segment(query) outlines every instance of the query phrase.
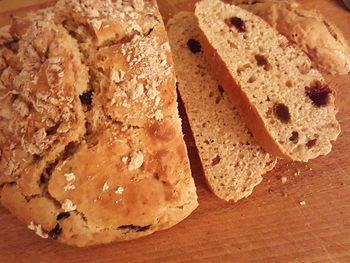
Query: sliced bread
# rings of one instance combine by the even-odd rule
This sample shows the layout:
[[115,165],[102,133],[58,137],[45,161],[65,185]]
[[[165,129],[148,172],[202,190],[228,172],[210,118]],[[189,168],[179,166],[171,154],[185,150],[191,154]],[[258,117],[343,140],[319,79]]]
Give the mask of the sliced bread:
[[346,74],[350,73],[350,48],[345,38],[339,29],[330,22],[319,12],[315,10],[303,10],[296,1],[266,0],[250,1],[244,0],[233,0],[232,2],[262,18],[292,42],[297,44],[311,59],[315,67],[323,72],[331,74]]
[[188,12],[181,12],[174,16],[168,23],[168,31],[178,82],[178,88],[185,107],[198,150],[207,182],[215,195],[227,201],[232,200],[236,201],[250,195],[254,187],[261,182],[263,174],[274,167],[275,160],[258,146],[236,110],[230,103],[226,94],[211,72],[201,50],[201,45],[198,41],[199,31],[194,13]]
[[271,154],[284,158],[300,161],[306,161],[329,153],[332,147],[331,142],[336,139],[340,132],[340,127],[336,119],[336,110],[334,106],[334,91],[328,86],[320,73],[311,67],[311,63],[308,57],[302,52],[260,18],[236,6],[224,3],[218,0],[205,0],[197,3],[195,12],[201,32],[201,41],[205,54],[213,69],[226,91],[231,101],[235,103],[246,123],[262,147]]

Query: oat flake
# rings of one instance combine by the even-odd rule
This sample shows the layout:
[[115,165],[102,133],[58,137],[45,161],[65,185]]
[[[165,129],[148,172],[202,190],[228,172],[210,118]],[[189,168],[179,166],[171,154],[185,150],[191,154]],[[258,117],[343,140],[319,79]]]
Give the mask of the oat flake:
[[28,226],[27,225],[28,229],[29,229],[35,232],[35,234],[36,234],[41,237],[45,239],[49,238],[48,237],[48,234],[44,233],[42,229],[41,224],[35,225],[33,221],[32,220]]
[[120,186],[120,188],[119,186],[115,192],[117,194],[121,194],[119,195],[123,194],[124,190],[124,188]]
[[131,171],[133,171],[140,168],[142,166],[144,159],[144,157],[141,151],[138,150],[131,153],[130,157],[130,161],[128,166],[128,170]]
[[63,202],[62,207],[62,208],[65,212],[69,212],[75,210],[77,207],[71,200],[67,199]]
[[108,186],[107,182],[105,182],[102,189],[103,192],[107,191],[109,188],[109,184]]

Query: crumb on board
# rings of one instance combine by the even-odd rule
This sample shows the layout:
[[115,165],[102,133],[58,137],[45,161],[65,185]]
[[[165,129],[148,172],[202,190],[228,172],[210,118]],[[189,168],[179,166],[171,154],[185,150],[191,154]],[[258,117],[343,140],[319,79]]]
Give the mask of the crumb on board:
[[306,201],[301,201],[298,203],[302,206],[305,206],[306,205]]
[[282,184],[285,184],[287,181],[287,177],[286,176],[282,176],[281,179]]
[[124,188],[122,187],[118,187],[118,188],[115,192],[116,194],[120,194],[120,195],[124,192]]

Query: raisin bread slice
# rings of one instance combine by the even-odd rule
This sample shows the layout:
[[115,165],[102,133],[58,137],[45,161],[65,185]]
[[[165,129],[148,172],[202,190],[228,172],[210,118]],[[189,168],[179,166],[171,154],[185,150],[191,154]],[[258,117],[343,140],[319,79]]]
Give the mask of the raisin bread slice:
[[305,54],[290,43],[284,36],[280,35],[264,21],[260,18],[236,6],[227,4],[217,0],[205,0],[197,3],[195,13],[198,20],[204,52],[231,100],[236,104],[242,116],[258,141],[269,153],[280,157],[300,161],[307,161],[321,155],[328,154],[331,150],[331,141],[335,140],[340,132],[340,127],[336,119],[336,110],[334,106],[334,93],[325,82],[321,74],[316,70],[311,68],[311,62]]
[[266,0],[250,1],[244,0],[233,0],[232,2],[262,18],[292,42],[297,44],[311,59],[315,67],[323,72],[331,74],[346,74],[350,73],[350,48],[342,32],[325,18],[321,13],[315,10],[303,10],[296,1]]
[[168,31],[178,82],[178,88],[185,107],[198,150],[207,183],[216,196],[227,201],[232,200],[236,201],[250,195],[254,187],[261,182],[263,174],[274,167],[275,159],[261,149],[252,136],[241,119],[237,111],[229,101],[226,94],[211,72],[202,52],[200,43],[198,42],[199,32],[196,19],[192,12],[180,12],[168,21]]

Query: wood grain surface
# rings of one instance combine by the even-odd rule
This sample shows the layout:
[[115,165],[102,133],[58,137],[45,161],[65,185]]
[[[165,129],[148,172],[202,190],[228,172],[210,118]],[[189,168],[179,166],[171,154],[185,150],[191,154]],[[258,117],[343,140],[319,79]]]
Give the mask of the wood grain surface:
[[[337,92],[338,117],[342,127],[342,134],[334,145],[334,150],[329,156],[319,158],[306,164],[281,161],[272,172],[264,176],[263,183],[256,188],[252,196],[237,203],[226,203],[215,198],[206,187],[197,155],[186,120],[184,122],[185,137],[189,148],[193,174],[198,190],[200,206],[189,218],[171,229],[134,241],[79,249],[39,238],[29,231],[4,209],[0,208],[0,263],[25,262],[50,262],[54,263],[75,262],[231,262],[350,262],[350,101],[350,75],[346,76],[326,76],[330,84]],[[344,32],[346,37],[350,42],[350,12],[346,10],[340,0],[300,0],[305,7],[318,9]],[[53,0],[0,0],[0,25],[7,23],[11,14],[21,14]],[[159,0],[160,8],[165,20],[178,11],[193,8],[194,0]],[[283,185],[281,177],[286,177],[287,181]],[[303,200],[306,205],[300,205]]]

